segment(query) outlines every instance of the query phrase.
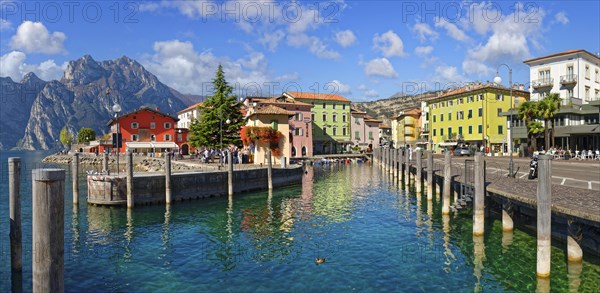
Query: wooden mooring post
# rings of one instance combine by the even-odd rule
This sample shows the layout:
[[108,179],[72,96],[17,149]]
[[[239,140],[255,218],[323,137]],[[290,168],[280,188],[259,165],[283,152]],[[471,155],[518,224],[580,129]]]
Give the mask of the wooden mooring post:
[[540,155],[538,160],[539,164],[537,194],[537,266],[536,273],[539,278],[550,278],[551,260],[551,194],[552,190],[551,185],[551,175],[552,155]]
[[72,199],[74,205],[78,205],[79,193],[79,181],[78,177],[79,171],[79,153],[74,153],[72,159],[71,165],[72,181],[72,191],[73,195]]
[[[227,152],[228,166],[227,172],[228,176],[228,195],[231,196],[233,195],[233,159],[232,152],[230,151]],[[285,162],[285,157],[283,157],[282,166],[283,168],[285,165],[284,160]]]
[[11,266],[13,273],[22,271],[22,237],[20,191],[21,165],[21,159],[17,157],[10,157],[8,160],[9,182],[9,200],[10,232]]
[[478,236],[483,236],[484,234],[485,201],[485,163],[483,153],[479,152],[475,154],[475,172],[474,176],[475,184],[475,195],[473,211],[473,235]]
[[172,199],[171,176],[171,156],[169,152],[165,152],[164,157],[165,155],[165,203],[170,206]]
[[431,150],[427,150],[426,153],[426,158],[427,178],[427,199],[428,201],[432,201],[433,197],[433,154]]
[[32,260],[32,274],[33,292],[64,292],[64,220],[65,170],[61,169],[33,169],[32,174],[32,249],[33,253]]
[[271,152],[269,149],[266,153],[267,159],[267,169],[268,185],[268,189],[271,190],[273,189],[272,174],[272,159]]
[[451,155],[452,154],[448,151],[445,152],[444,169],[443,192],[442,211],[442,215],[446,215],[450,214],[450,203],[452,174]]
[[127,195],[127,208],[131,210],[134,206],[133,187],[133,153],[130,151],[128,151],[126,157],[126,165]]
[[417,194],[421,194],[422,190],[422,157],[421,159],[422,153],[422,151],[419,147],[416,152],[416,171],[415,175],[416,181],[416,190]]
[[406,185],[409,185],[410,177],[410,156],[407,149],[406,151],[405,149],[405,179]]

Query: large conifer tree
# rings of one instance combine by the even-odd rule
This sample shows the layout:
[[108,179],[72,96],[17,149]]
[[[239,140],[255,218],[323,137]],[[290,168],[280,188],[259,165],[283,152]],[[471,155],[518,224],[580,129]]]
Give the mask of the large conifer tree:
[[[244,118],[240,112],[241,106],[233,92],[233,88],[229,86],[225,78],[222,66],[220,64],[213,80],[213,95],[208,97],[199,108],[200,114],[200,118],[193,121],[190,127],[190,143],[194,148],[205,146],[211,148],[219,148],[221,135],[220,126],[222,124],[222,141],[224,148],[230,144],[241,145],[240,130],[244,123]],[[225,123],[228,119],[231,123]]]

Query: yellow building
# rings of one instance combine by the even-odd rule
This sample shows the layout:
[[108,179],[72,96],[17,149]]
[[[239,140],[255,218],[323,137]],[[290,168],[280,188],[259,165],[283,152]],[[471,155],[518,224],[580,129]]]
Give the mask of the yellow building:
[[514,98],[514,103],[510,96],[510,89],[491,83],[485,84],[473,83],[464,87],[443,93],[438,97],[429,101],[427,105],[429,113],[428,117],[430,127],[429,136],[433,143],[433,148],[438,151],[451,141],[475,146],[479,149],[482,145],[491,152],[508,152],[508,124],[506,116],[500,116],[500,112],[507,112],[511,107],[515,108],[521,103],[529,99],[530,94],[521,87],[514,86],[512,91]]
[[420,139],[421,131],[421,109],[416,107],[402,110],[397,116],[391,118],[391,126],[393,146],[397,148],[412,146],[414,149],[417,143],[421,144],[424,142]]
[[[251,108],[248,115],[247,126],[266,127],[270,127],[282,133],[283,137],[280,141],[278,146],[282,155],[278,156],[274,154],[272,157],[272,164],[280,164],[283,156],[288,157],[291,152],[289,120],[290,117],[296,115],[294,113],[272,105],[265,105]],[[269,146],[265,143],[258,140],[255,143],[254,164],[267,164],[267,158],[266,153],[269,148]]]

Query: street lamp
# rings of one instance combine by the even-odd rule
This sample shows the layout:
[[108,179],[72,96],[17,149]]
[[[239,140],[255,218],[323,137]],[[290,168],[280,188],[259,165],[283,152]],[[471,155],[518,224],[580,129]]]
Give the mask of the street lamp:
[[[117,101],[112,107],[112,109],[115,113],[116,125],[117,130],[116,145],[117,150],[116,153],[117,177],[119,174],[119,166],[120,140],[120,124],[118,118],[119,120],[119,113],[122,111],[121,106],[120,106]],[[108,97],[110,93],[110,89],[107,89],[106,93]]]
[[[223,120],[222,109],[223,108],[219,107],[220,125],[220,152],[224,151],[223,150],[223,141],[222,143],[223,135],[223,131],[222,126]],[[230,119],[228,119],[225,121],[227,125],[228,124],[231,122]],[[223,163],[222,156],[220,156],[220,160],[221,164]]]
[[508,130],[509,154],[510,159],[509,160],[509,172],[508,176],[514,178],[516,174],[513,173],[514,166],[513,159],[513,152],[512,129],[513,119],[512,114],[514,97],[513,99],[512,73],[512,68],[506,64],[500,64],[497,70],[494,80],[495,84],[499,84],[502,82],[502,78],[500,77],[498,72],[501,66],[505,66],[509,71],[509,77],[510,99],[510,108],[509,110],[510,114],[510,118]]

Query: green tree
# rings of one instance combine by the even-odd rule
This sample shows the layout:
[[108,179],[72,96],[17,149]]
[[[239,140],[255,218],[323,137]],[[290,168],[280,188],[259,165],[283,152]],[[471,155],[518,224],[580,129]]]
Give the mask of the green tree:
[[557,115],[560,110],[562,101],[559,94],[557,93],[552,93],[546,98],[550,103],[554,103],[555,107],[554,106],[555,111],[553,113],[551,121],[550,119],[551,125],[551,142],[555,144],[555,121],[553,118]]
[[68,131],[66,127],[66,126],[62,128],[59,135],[60,142],[66,147],[70,146],[72,141],[73,137]]
[[93,129],[89,128],[81,128],[78,133],[77,136],[78,143],[83,143],[91,141],[95,139],[96,135],[95,131]]
[[538,103],[538,112],[539,118],[544,120],[544,131],[545,151],[549,150],[550,146],[550,132],[549,134],[550,127],[550,123],[554,118],[554,117],[558,111],[558,108],[555,101],[546,97]]
[[530,135],[532,139],[531,141],[532,143],[533,150],[536,151],[537,149],[537,138],[539,137],[541,133],[545,131],[545,129],[541,122],[539,121],[534,120],[529,124],[527,128],[528,130],[528,135]]
[[[225,78],[222,66],[219,65],[215,77],[212,82],[213,86],[213,95],[208,97],[198,108],[200,112],[200,118],[193,121],[190,127],[190,144],[196,148],[204,146],[212,148],[219,148],[222,134],[222,142],[224,147],[230,144],[241,145],[240,130],[244,123],[244,118],[240,110],[241,106],[233,92],[233,88],[229,86]],[[230,123],[226,123],[228,119]]]
[[[530,125],[535,118],[536,118],[538,114],[537,103],[532,101],[526,101],[522,103],[521,103],[517,109],[517,117],[522,120],[525,121],[525,125],[527,129],[529,130]],[[528,131],[528,139],[530,143],[530,144],[535,142],[532,139],[532,134]]]

